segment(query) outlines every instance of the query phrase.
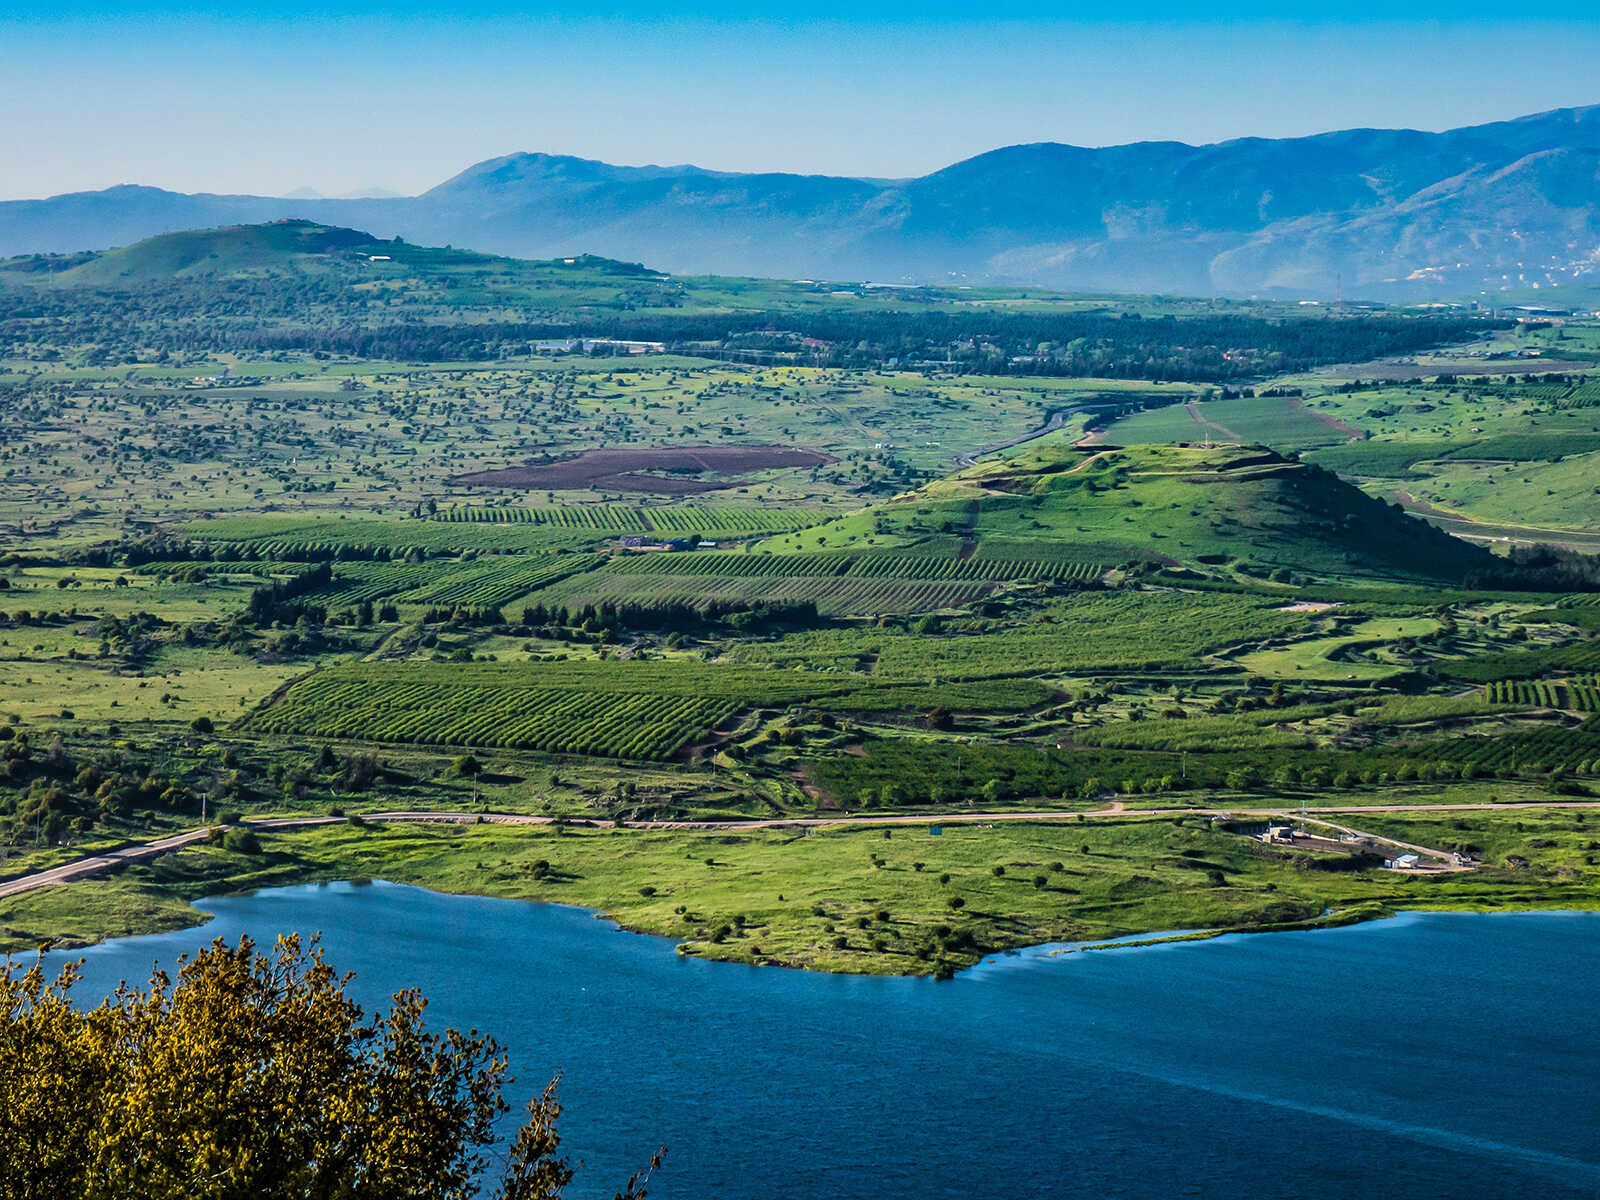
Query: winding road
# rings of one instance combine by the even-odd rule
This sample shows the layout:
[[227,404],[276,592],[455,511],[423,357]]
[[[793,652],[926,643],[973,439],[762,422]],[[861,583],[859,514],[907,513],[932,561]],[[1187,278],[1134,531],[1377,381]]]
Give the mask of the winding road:
[[1073,415],[1080,410],[1071,407],[1052,412],[1044,424],[1017,437],[953,456],[954,463],[963,468],[974,466],[979,458],[1006,449],[1034,440],[1063,427],[1068,416]]
[[[628,828],[652,831],[728,831],[830,827],[1072,822],[1091,820],[1203,816],[1230,819],[1281,819],[1290,823],[1303,812],[1308,822],[1448,863],[1454,860],[1448,851],[1385,838],[1324,819],[1331,816],[1394,815],[1421,813],[1538,810],[1600,810],[1600,801],[1563,801],[1506,803],[1324,806],[1305,808],[1185,808],[1129,809],[1120,801],[1101,809],[1085,811],[1039,810],[764,818],[740,821],[649,821],[621,822]],[[0,882],[0,900],[96,876],[131,863],[149,860],[208,838],[213,827],[200,827],[160,839],[88,856],[46,870]],[[550,825],[559,819],[544,815],[421,810],[360,813],[360,819],[372,823]],[[257,831],[288,831],[348,823],[344,816],[264,818],[245,823]],[[607,819],[564,818],[569,824],[612,829],[620,823]]]

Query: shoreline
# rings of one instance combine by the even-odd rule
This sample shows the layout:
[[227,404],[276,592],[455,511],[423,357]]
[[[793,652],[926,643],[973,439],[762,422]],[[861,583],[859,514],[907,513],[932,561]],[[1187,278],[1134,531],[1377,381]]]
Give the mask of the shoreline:
[[[885,978],[924,979],[941,983],[966,976],[1007,959],[1057,959],[1076,954],[1132,950],[1266,934],[1333,931],[1408,917],[1425,917],[1455,913],[1484,916],[1545,914],[1600,915],[1599,904],[1590,908],[1533,905],[1512,907],[1436,906],[1391,909],[1368,905],[1328,913],[1314,920],[1236,927],[1138,932],[1111,938],[1066,942],[1044,942],[992,948],[976,960],[947,976],[907,972],[841,972],[776,961],[750,962],[739,958],[687,953],[683,942],[673,945],[678,957],[693,957],[709,963]],[[212,893],[186,902],[186,910],[197,919],[181,925],[102,938],[94,942],[50,945],[43,953],[55,956],[206,928],[221,915],[204,907],[208,902],[236,900],[267,892],[337,886],[362,887],[376,885],[420,891],[442,897],[559,907],[583,914],[610,926],[613,931],[675,944],[671,936],[625,924],[609,911],[567,901],[504,896],[482,891],[453,891],[390,879],[353,877],[309,880]],[[0,953],[0,962],[18,960],[14,952]]]
[[[65,864],[37,874],[28,890],[0,899],[0,947],[13,954],[44,944],[65,949],[204,924],[203,899],[308,883],[380,879],[449,894],[559,903],[598,913],[624,930],[668,938],[684,956],[847,974],[949,977],[990,955],[1051,943],[1089,944],[1322,928],[1379,919],[1400,911],[1522,911],[1600,908],[1582,879],[1537,863],[1463,871],[1314,871],[1307,857],[1218,829],[1205,812],[1110,811],[1080,823],[1072,813],[959,814],[963,819],[774,820],[749,826],[704,822],[683,829],[558,823],[531,814],[393,813],[397,819],[310,817],[253,821],[260,843],[251,851],[231,850],[202,830]],[[1459,809],[1387,815],[1386,839],[1427,838]],[[1480,834],[1525,837],[1543,831],[1531,807]],[[1542,817],[1544,827],[1572,823],[1559,800]],[[85,864],[106,877],[65,886]]]
[[[1232,936],[1325,931],[1386,921],[1409,915],[1464,913],[1487,916],[1538,913],[1600,913],[1600,899],[1591,907],[1573,906],[1570,902],[1545,904],[1535,902],[1499,904],[1447,902],[1398,908],[1367,902],[1305,920],[1190,929],[1142,930],[1110,937],[1065,941],[1027,942],[989,947],[979,956],[944,976],[932,971],[839,970],[773,958],[753,960],[729,954],[706,953],[707,946],[674,938],[670,934],[627,922],[611,909],[561,899],[505,895],[489,889],[458,890],[404,880],[346,874],[335,874],[219,890],[181,900],[183,920],[174,923],[152,922],[149,928],[104,935],[88,940],[65,938],[48,942],[43,949],[55,955],[122,942],[202,929],[216,919],[217,913],[202,906],[209,902],[233,900],[265,892],[336,885],[363,886],[374,884],[416,889],[441,896],[555,906],[579,911],[612,927],[614,931],[672,943],[678,957],[753,967],[848,975],[947,980],[968,974],[995,959],[1019,955],[1064,956],[1068,954],[1129,950],[1212,940]],[[0,961],[19,959],[17,950],[0,950]]]

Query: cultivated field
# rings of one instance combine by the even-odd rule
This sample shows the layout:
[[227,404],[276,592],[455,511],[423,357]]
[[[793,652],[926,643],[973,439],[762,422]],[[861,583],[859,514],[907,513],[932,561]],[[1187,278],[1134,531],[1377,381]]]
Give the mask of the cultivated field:
[[[1554,330],[1431,311],[1318,316],[1284,306],[671,278],[602,259],[532,265],[406,246],[377,279],[312,256],[273,268],[232,253],[223,232],[210,271],[173,274],[140,247],[62,267],[49,290],[26,264],[0,264],[0,880],[214,821],[394,812],[555,822],[429,829],[360,822],[196,843],[107,879],[0,899],[0,946],[94,937],[192,920],[186,897],[295,879],[370,876],[592,904],[705,955],[836,969],[947,973],[993,948],[1044,938],[1358,919],[1403,906],[1593,906],[1600,889],[1588,804],[1600,798],[1600,567],[1577,552],[1600,528],[1600,385],[1587,324]],[[1267,845],[1251,835],[1301,812],[1328,838]],[[1413,878],[1384,868],[1397,841],[1424,847],[1427,869]],[[1498,354],[1570,353],[1561,371]]]

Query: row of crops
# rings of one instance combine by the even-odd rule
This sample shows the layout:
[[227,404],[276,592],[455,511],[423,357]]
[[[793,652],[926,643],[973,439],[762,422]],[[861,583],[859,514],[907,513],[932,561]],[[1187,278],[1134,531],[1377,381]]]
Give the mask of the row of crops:
[[536,506],[456,506],[435,515],[435,520],[449,523],[550,525],[558,528],[602,532],[653,532],[668,536],[753,534],[767,532],[787,532],[808,527],[826,518],[819,510],[793,507],[777,508],[738,506],[650,508],[612,504],[606,505]]
[[1556,382],[1519,382],[1513,385],[1499,389],[1499,394],[1508,399],[1525,400],[1554,403],[1564,406],[1568,406],[1574,390],[1564,383]]
[[1545,707],[1580,712],[1600,712],[1600,677],[1586,676],[1560,681],[1499,680],[1485,685],[1485,697],[1492,702]]
[[1559,646],[1543,646],[1526,650],[1485,654],[1459,661],[1440,663],[1437,669],[1442,676],[1472,683],[1486,683],[1498,680],[1526,680],[1561,672],[1600,672],[1600,638],[1590,638],[1583,641]]
[[189,524],[185,529],[192,543],[207,548],[218,560],[282,559],[300,561],[379,559],[405,556],[413,552],[454,554],[470,550],[534,550],[573,541],[573,532],[545,526],[470,525],[411,518],[293,519],[259,517],[255,518],[218,518]]
[[910,580],[891,578],[857,578],[828,575],[763,575],[671,574],[657,571],[636,573],[620,570],[590,574],[544,590],[535,599],[548,607],[576,607],[607,602],[619,604],[698,607],[712,602],[759,603],[815,603],[820,613],[836,616],[905,614],[962,607],[981,599],[994,590],[994,583],[981,580]]
[[1464,737],[1440,739],[1406,747],[1415,759],[1422,761],[1447,762],[1485,772],[1523,774],[1542,774],[1554,771],[1590,773],[1600,769],[1600,717],[1590,717],[1577,727],[1554,727],[1493,737]]
[[974,558],[970,559],[929,557],[890,553],[858,555],[848,571],[852,575],[874,577],[893,576],[912,579],[953,578],[1005,581],[1035,580],[1062,583],[1087,583],[1099,578],[1107,568],[1101,563],[1058,560]]
[[504,558],[480,564],[474,568],[452,573],[432,585],[401,593],[396,598],[397,602],[439,606],[498,607],[517,597],[594,568],[602,561],[599,555],[560,555],[523,558]]
[[503,748],[628,759],[667,759],[744,709],[814,703],[841,712],[925,711],[937,707],[974,712],[1014,712],[1049,702],[1053,689],[1028,680],[880,684],[858,674],[812,672],[675,661],[578,661],[551,663],[360,663],[331,667],[295,682],[278,700],[248,718],[249,727],[261,733],[388,743]]
[[1092,581],[1104,572],[1104,565],[1089,562],[963,559],[954,554],[940,555],[898,551],[834,551],[787,555],[753,555],[703,550],[692,552],[636,554],[619,561],[617,569],[632,574],[652,574],[773,578],[787,576],[836,576],[858,578],[893,578],[907,580],[960,580],[1002,582],[1036,580],[1067,583]]
[[1581,408],[1600,407],[1600,380],[1591,379],[1572,388],[1560,402],[1559,406],[1563,408]]
[[822,676],[815,673],[665,659],[642,660],[577,660],[536,663],[523,662],[452,664],[424,662],[347,664],[328,667],[294,684],[288,694],[307,702],[316,699],[345,684],[354,683],[388,697],[407,698],[410,689],[445,686],[490,689],[566,689],[593,692],[638,692],[780,704],[802,702],[852,689],[862,683],[859,679]]
[[827,519],[828,515],[820,510],[801,507],[769,508],[762,507],[684,507],[641,510],[649,529],[669,537],[695,534],[725,536],[759,532],[790,532],[815,525]]
[[464,505],[454,506],[435,515],[433,520],[452,523],[553,525],[563,528],[605,531],[641,528],[637,507],[622,505],[586,505],[530,507]]
[[1208,653],[1220,648],[1308,630],[1312,614],[1280,610],[1280,602],[1232,594],[1191,594],[1172,592],[1086,591],[1056,603],[1042,616],[1004,632],[927,637],[885,628],[837,628],[794,633],[776,641],[739,643],[728,651],[735,661],[825,671],[854,670],[870,666],[875,684],[931,679],[944,682],[1063,673],[1085,675],[1160,667],[1199,668]]
[[292,690],[277,706],[256,718],[252,725],[265,732],[396,743],[524,749],[627,759],[664,759],[729,715],[737,708],[731,701],[656,694],[528,688],[490,689],[450,683],[377,691],[360,682],[348,682],[308,699]]
[[330,606],[352,606],[367,602],[375,602],[412,588],[424,586],[440,578],[440,569],[437,564],[380,562],[342,562],[335,567],[331,584],[319,594],[319,600]]
[[370,562],[339,563],[334,569],[333,582],[319,598],[328,605],[352,605],[380,600],[431,606],[498,607],[522,595],[599,566],[603,560],[599,555],[548,555],[498,556],[465,564]]
[[692,553],[630,555],[609,562],[601,555],[551,554],[487,557],[467,564],[362,562],[337,563],[332,584],[319,598],[331,606],[381,601],[431,606],[500,607],[523,595],[552,608],[612,602],[648,606],[696,606],[712,602],[815,602],[822,613],[838,616],[867,616],[929,612],[969,605],[989,595],[1000,582],[1044,578],[1061,583],[1088,583],[1101,569],[1093,564],[974,563],[957,558],[896,553],[835,552],[788,556],[759,556],[704,551]]

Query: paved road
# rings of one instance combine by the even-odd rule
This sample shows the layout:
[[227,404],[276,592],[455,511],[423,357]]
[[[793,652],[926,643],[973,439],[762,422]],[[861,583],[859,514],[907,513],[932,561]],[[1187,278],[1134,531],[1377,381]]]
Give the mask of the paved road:
[[1017,437],[954,456],[954,461],[958,467],[964,468],[974,466],[979,458],[1041,437],[1062,427],[1067,417],[1081,411],[1076,407],[1070,407],[1052,413],[1044,424]]
[[[864,815],[854,814],[820,817],[780,817],[738,821],[626,821],[626,827],[654,831],[725,831],[852,826],[886,826],[1070,822],[1121,818],[1193,816],[1248,819],[1277,818],[1292,822],[1301,811],[1297,808],[1185,808],[1131,809],[1116,801],[1105,808],[1080,812],[1050,810]],[[1449,862],[1452,856],[1446,851],[1385,838],[1321,818],[1329,816],[1345,816],[1521,810],[1600,810],[1600,801],[1549,801],[1488,804],[1357,805],[1308,807],[1304,812],[1310,822]],[[211,828],[201,827],[162,839],[99,854],[0,883],[0,900],[97,875],[128,863],[147,860],[206,838]],[[363,813],[361,819],[377,823],[429,823],[540,826],[552,824],[557,818],[541,815],[416,810]],[[347,823],[344,817],[315,816],[260,819],[247,822],[255,830],[282,831]],[[609,819],[569,819],[569,823],[598,827],[616,827]]]
[[172,850],[179,849],[206,837],[209,829],[199,828],[156,841],[140,844],[74,861],[48,870],[0,883],[0,900],[48,886],[63,884],[102,873],[117,866],[154,857]]

